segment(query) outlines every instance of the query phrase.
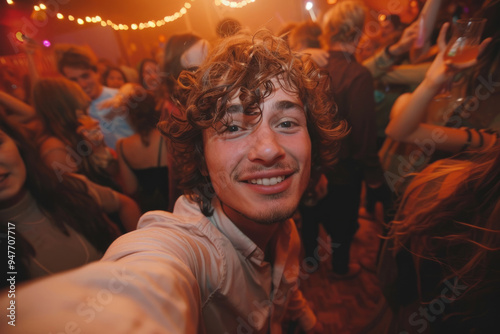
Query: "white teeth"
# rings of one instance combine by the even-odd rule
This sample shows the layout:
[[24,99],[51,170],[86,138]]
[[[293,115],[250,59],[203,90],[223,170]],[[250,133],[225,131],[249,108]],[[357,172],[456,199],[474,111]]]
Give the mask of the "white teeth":
[[250,180],[250,183],[255,184],[268,186],[269,185],[273,185],[277,184],[281,182],[285,179],[285,176],[281,176],[277,177],[267,178],[258,179],[254,179]]

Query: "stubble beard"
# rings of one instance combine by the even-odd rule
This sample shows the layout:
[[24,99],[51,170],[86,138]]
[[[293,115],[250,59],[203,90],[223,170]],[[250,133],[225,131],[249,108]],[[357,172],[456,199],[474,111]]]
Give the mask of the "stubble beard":
[[[271,209],[265,212],[252,216],[246,214],[229,206],[226,204],[222,203],[222,207],[229,207],[233,211],[245,218],[254,222],[257,224],[268,226],[283,222],[291,218],[297,210],[298,204],[293,205],[289,208],[285,208],[277,206],[272,207]],[[284,194],[276,194],[269,196],[269,201],[280,199]],[[254,208],[256,212],[259,212],[258,208]]]

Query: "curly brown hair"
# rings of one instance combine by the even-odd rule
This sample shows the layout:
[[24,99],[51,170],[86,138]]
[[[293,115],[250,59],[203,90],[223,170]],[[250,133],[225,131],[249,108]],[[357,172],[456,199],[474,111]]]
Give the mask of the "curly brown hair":
[[302,57],[292,51],[284,40],[274,36],[269,31],[259,31],[253,36],[242,34],[232,36],[222,40],[213,48],[205,61],[196,72],[181,72],[178,83],[187,94],[187,104],[181,108],[180,115],[170,115],[168,119],[159,123],[159,129],[167,138],[173,155],[178,166],[179,186],[190,199],[197,202],[205,215],[210,216],[212,211],[210,203],[215,194],[206,169],[203,146],[202,131],[224,120],[231,97],[238,96],[246,113],[261,112],[259,106],[275,89],[272,81],[274,78],[282,89],[298,96],[303,103],[308,125],[308,131],[311,138],[313,166],[330,166],[335,160],[340,140],[346,133],[347,126],[345,121],[337,119],[337,112],[335,104],[328,93],[330,81],[327,72],[318,68],[316,64],[307,57]]

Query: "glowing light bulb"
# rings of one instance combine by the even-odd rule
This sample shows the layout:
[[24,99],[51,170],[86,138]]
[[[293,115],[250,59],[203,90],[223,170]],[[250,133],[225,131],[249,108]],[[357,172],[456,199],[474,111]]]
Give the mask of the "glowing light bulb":
[[23,42],[24,40],[24,36],[22,32],[20,31],[18,31],[15,35],[17,40],[20,40],[18,41]]
[[313,7],[313,3],[309,1],[306,3],[306,8],[305,6],[306,10],[310,11],[308,10],[311,10]]

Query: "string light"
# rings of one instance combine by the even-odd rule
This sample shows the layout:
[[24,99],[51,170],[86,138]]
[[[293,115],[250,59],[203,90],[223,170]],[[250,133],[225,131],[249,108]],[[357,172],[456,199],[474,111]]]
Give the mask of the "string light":
[[[171,15],[168,15],[161,19],[157,20],[148,20],[147,22],[133,23],[129,25],[121,23],[116,23],[109,20],[104,20],[99,16],[86,16],[85,19],[77,18],[70,14],[65,14],[58,12],[56,15],[57,19],[62,20],[66,20],[77,23],[78,25],[91,24],[100,24],[103,28],[108,26],[116,30],[128,30],[129,28],[133,30],[142,30],[142,29],[159,27],[176,20],[187,14],[187,11],[192,8],[192,4],[189,2],[185,2],[183,6],[178,11]],[[216,6],[224,5],[231,8],[242,8],[251,3],[255,2],[255,0],[229,1],[227,0],[214,0]],[[41,3],[34,6],[34,11],[44,11],[48,8],[45,4]],[[14,4],[14,0],[6,0],[7,4],[12,5]],[[193,2],[196,0],[188,0]]]
[[[94,24],[98,23],[103,27],[110,27],[116,30],[128,30],[130,29],[135,30],[139,29],[140,30],[148,28],[154,28],[162,26],[169,22],[172,22],[184,16],[192,6],[190,2],[185,2],[183,6],[178,11],[171,15],[168,15],[161,19],[148,20],[147,22],[135,23],[130,24],[130,25],[122,23],[117,23],[110,20],[105,20],[98,16],[86,16],[83,18],[75,18],[75,16],[68,14],[66,15],[60,12],[56,14],[57,19],[62,20],[66,19],[79,25]],[[42,11],[47,9],[47,6],[42,3],[34,6],[34,11]],[[193,2],[196,0],[191,0],[189,1]],[[13,2],[13,0],[6,0]]]
[[244,7],[249,4],[255,2],[255,0],[247,0],[237,1],[219,0],[215,0],[215,5],[218,6],[223,5],[232,8],[240,8]]

